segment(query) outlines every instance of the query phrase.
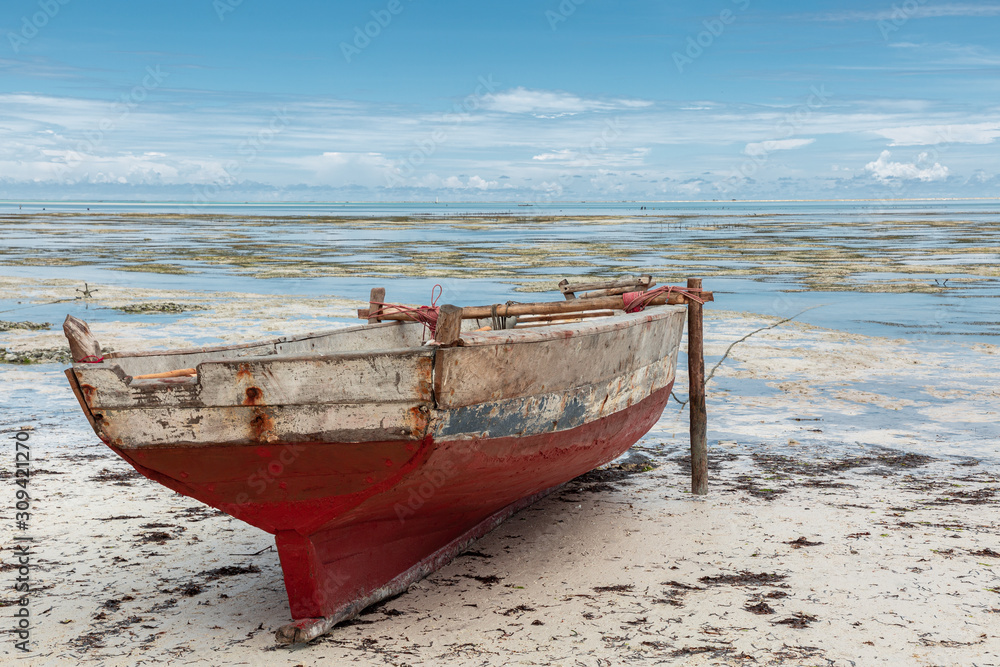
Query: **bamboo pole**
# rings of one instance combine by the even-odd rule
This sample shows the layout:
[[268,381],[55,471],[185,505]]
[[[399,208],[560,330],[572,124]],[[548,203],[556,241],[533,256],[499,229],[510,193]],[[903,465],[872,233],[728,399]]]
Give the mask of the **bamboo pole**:
[[[706,495],[708,491],[707,448],[707,420],[703,342],[703,317],[702,304],[692,301],[688,305],[688,357],[691,463],[692,493],[698,495]],[[702,285],[701,279],[691,279],[687,280],[687,287],[692,290],[700,290]]]
[[559,283],[560,290],[564,293],[572,293],[621,287],[639,287],[643,286],[647,287],[651,284],[652,278],[648,275],[642,276],[630,276],[610,281],[605,281],[585,283],[569,284],[567,280],[564,280]]
[[[501,317],[512,317],[524,315],[543,315],[598,310],[624,310],[623,296],[618,295],[585,299],[575,299],[571,301],[501,304],[495,306],[484,306],[464,307],[462,315],[463,319],[487,319],[495,314]],[[411,321],[415,318],[408,314],[406,309],[399,309],[386,305],[379,314],[381,320],[394,320]],[[683,304],[689,301],[684,295],[675,292],[658,296],[645,305]],[[700,292],[699,297],[706,301],[714,300],[712,292]],[[358,318],[366,319],[369,317],[369,309],[362,309],[358,311]]]
[[629,292],[640,292],[645,291],[655,285],[655,281],[648,285],[643,284],[624,287],[618,287],[585,292],[578,295],[578,298],[590,298],[613,295],[622,294]]

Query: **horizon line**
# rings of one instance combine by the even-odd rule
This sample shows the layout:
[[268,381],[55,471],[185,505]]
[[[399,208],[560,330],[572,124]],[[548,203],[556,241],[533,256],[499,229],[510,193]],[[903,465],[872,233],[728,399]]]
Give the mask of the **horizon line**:
[[34,204],[61,205],[96,205],[115,206],[143,204],[157,206],[188,206],[192,208],[205,208],[227,206],[248,206],[353,205],[420,204],[441,206],[479,204],[531,206],[540,206],[606,204],[741,203],[806,203],[829,202],[918,202],[941,201],[1000,201],[1000,195],[993,197],[933,197],[871,198],[745,199],[648,200],[576,200],[552,202],[477,200],[448,201],[444,202],[423,200],[403,200],[381,201],[377,200],[341,201],[324,201],[320,200],[279,202],[273,201],[242,201],[201,203],[195,204],[181,200],[46,200],[42,199],[20,200],[0,199],[0,205],[30,205]]

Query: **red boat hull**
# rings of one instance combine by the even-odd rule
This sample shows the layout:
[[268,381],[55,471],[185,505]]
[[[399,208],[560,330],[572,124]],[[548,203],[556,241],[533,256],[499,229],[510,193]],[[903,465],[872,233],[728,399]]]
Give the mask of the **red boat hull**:
[[654,426],[669,398],[672,382],[625,409],[569,429],[524,436],[409,440],[356,443],[275,443],[249,445],[199,446],[195,454],[189,446],[126,450],[111,444],[113,449],[146,476],[174,490],[215,507],[275,535],[293,619],[332,617],[417,567],[515,503],[563,483],[619,456]]

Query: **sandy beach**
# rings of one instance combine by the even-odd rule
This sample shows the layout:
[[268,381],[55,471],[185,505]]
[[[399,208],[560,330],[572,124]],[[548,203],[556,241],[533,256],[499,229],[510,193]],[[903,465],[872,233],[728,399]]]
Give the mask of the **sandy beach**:
[[[673,401],[651,433],[633,448],[629,463],[590,473],[516,515],[442,570],[309,646],[276,647],[272,632],[289,618],[280,569],[270,536],[144,479],[100,444],[83,419],[57,365],[1,366],[5,436],[26,427],[32,452],[31,568],[31,649],[27,656],[16,650],[10,612],[0,654],[21,664],[387,665],[610,665],[636,663],[711,665],[1000,665],[1000,523],[996,511],[1000,481],[996,347],[985,344],[950,344],[932,357],[929,345],[839,332],[792,322],[758,332],[732,349],[709,385],[710,494],[700,499],[688,493],[686,414]],[[187,344],[185,332],[212,325],[222,339],[238,339],[248,327],[292,333],[311,329],[330,302],[288,299],[278,310],[254,309],[260,295],[228,295],[227,315],[194,310],[158,330],[157,345]],[[779,318],[720,310],[709,312],[706,335],[710,365],[740,336],[777,323]],[[148,325],[110,321],[94,323],[97,335],[119,349],[150,345]],[[50,349],[62,344],[56,332],[18,330],[5,333],[9,350]],[[2,575],[13,582],[17,573],[15,532],[6,531],[0,553]],[[13,522],[12,464],[5,460],[3,521]],[[165,299],[168,292],[111,293],[104,297],[129,302]],[[171,292],[172,301],[193,302],[197,295]],[[10,588],[0,604],[17,608]],[[687,394],[680,376],[675,393]]]

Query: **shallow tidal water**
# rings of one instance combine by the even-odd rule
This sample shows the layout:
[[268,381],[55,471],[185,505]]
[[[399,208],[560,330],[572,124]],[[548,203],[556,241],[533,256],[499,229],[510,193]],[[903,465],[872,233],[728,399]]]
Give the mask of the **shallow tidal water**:
[[[675,284],[697,275],[718,295],[714,307],[786,317],[816,305],[797,320],[865,335],[988,342],[1000,340],[1000,201],[740,203],[568,205],[552,204],[523,207],[483,204],[229,205],[191,212],[174,206],[89,204],[29,205],[0,204],[0,275],[28,278],[55,278],[126,287],[333,297],[364,300],[371,286],[387,285],[390,300],[428,304],[435,283],[446,288],[441,301],[467,305],[552,298],[530,293],[552,290],[560,278],[645,273]],[[20,311],[19,294],[0,294],[0,319]],[[33,306],[24,315],[50,322],[66,309]]]

